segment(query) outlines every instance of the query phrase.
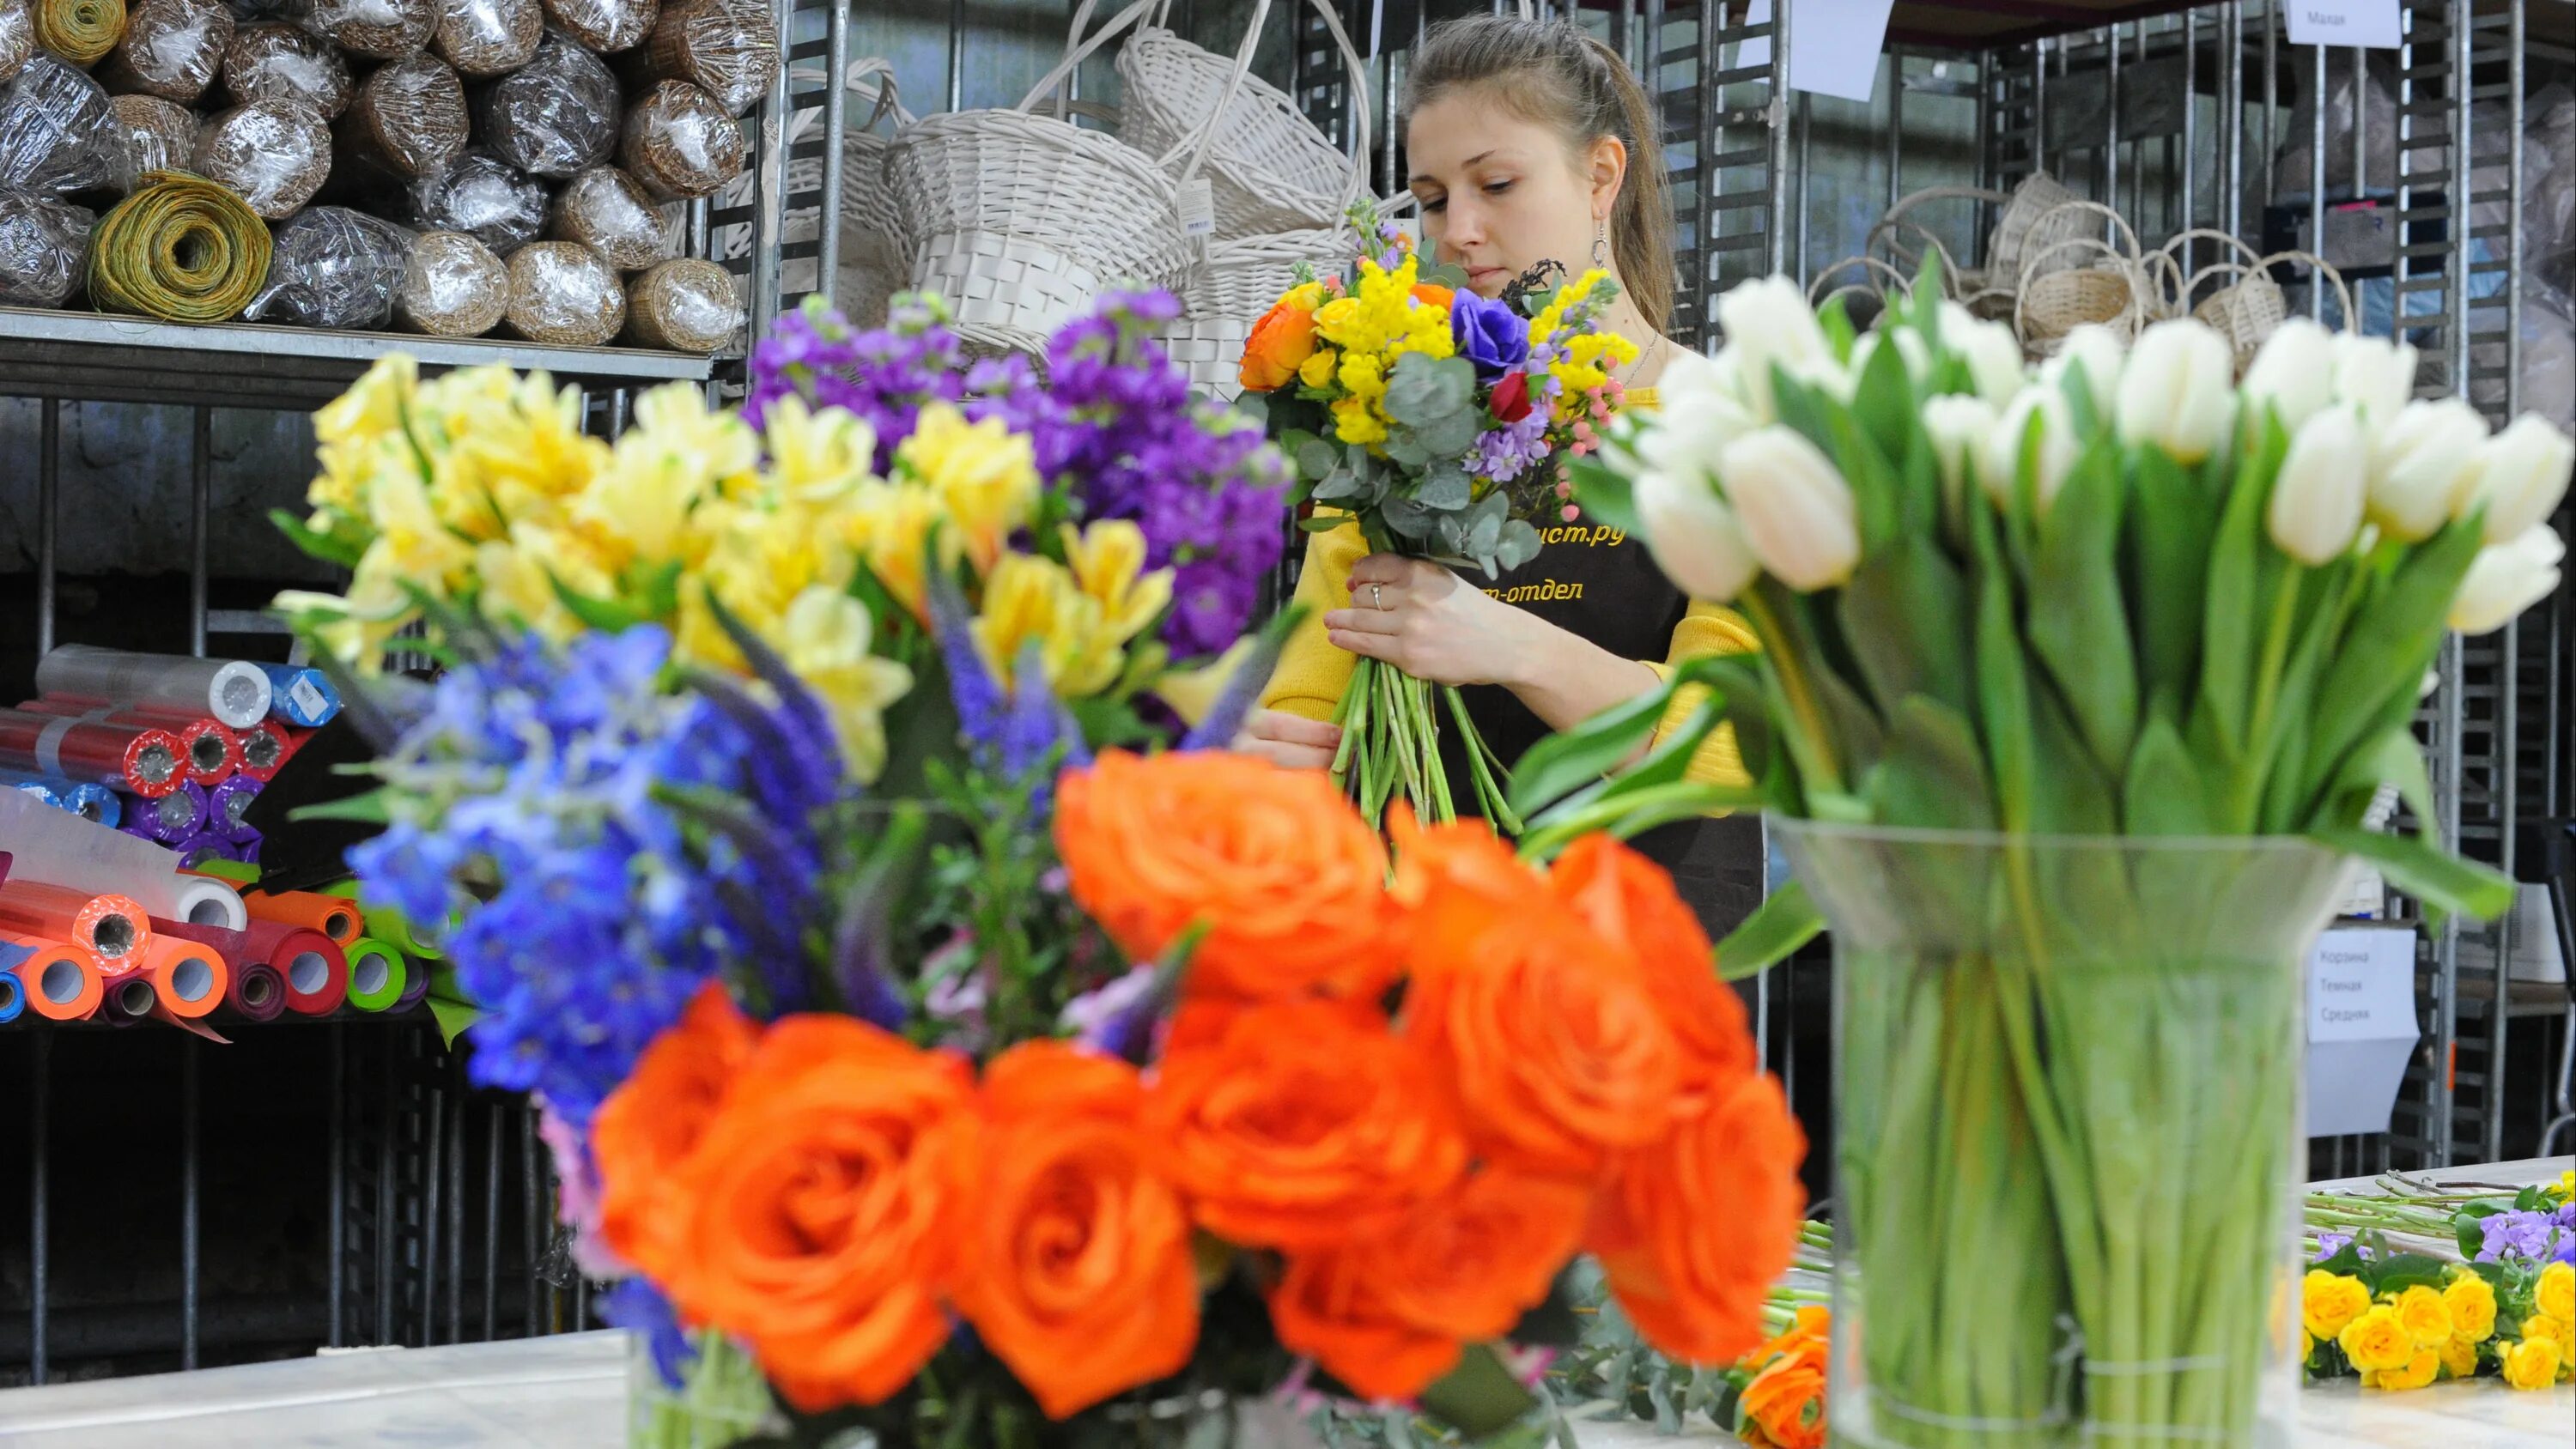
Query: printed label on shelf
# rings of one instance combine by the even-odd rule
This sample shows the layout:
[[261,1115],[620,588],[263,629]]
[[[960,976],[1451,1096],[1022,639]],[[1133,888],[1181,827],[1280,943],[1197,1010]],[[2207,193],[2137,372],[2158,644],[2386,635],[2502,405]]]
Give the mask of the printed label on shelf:
[[2288,11],[2288,38],[2291,44],[2397,49],[2402,43],[2401,0],[2293,0]]
[[308,678],[298,677],[289,690],[290,699],[305,719],[318,719],[329,706],[319,688]]
[[2324,932],[2310,958],[2308,988],[2307,1136],[2386,1132],[2399,1085],[2419,1039],[2414,992],[2417,933],[2410,927],[2345,927]]
[[1211,182],[1203,177],[1194,177],[1182,183],[1179,189],[1178,204],[1184,235],[1192,238],[1212,236],[1215,228]]

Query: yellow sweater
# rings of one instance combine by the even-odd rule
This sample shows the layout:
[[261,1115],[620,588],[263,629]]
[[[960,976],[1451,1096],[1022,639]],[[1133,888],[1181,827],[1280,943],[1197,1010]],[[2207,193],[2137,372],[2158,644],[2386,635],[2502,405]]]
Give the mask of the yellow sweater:
[[[1286,645],[1261,704],[1319,721],[1331,718],[1353,674],[1355,657],[1329,643],[1322,620],[1323,612],[1348,606],[1350,567],[1369,550],[1357,525],[1310,534],[1294,601],[1307,610]],[[1718,605],[1694,601],[1673,631],[1666,659],[1640,661],[1660,677],[1669,677],[1673,664],[1708,655],[1750,652],[1758,648],[1757,637],[1739,614]],[[1732,785],[1749,784],[1729,727],[1721,727],[1699,748],[1687,774],[1694,781]],[[1656,736],[1685,722],[1697,708],[1702,691],[1688,690],[1676,697]],[[1628,394],[1628,406],[1653,409],[1660,404],[1655,390],[1642,388]]]

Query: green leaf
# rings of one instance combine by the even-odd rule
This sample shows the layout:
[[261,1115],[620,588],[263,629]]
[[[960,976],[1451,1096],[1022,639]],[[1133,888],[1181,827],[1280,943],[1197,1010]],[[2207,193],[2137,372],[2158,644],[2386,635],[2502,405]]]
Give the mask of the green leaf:
[[1980,581],[1977,605],[1975,656],[1978,685],[1978,713],[2003,829],[2020,833],[2033,829],[2035,748],[2032,736],[2030,690],[2014,611],[2009,574],[1996,533],[2000,519],[1980,497],[1972,506],[1972,529]]
[[1472,501],[1472,481],[1464,469],[1453,462],[1444,461],[1433,464],[1420,481],[1414,496],[1423,506],[1444,511],[1455,511],[1467,508]]
[[2309,830],[2308,837],[2332,849],[2358,856],[2377,868],[2391,884],[2441,911],[2480,920],[2493,920],[2511,906],[2514,888],[2510,878],[2486,866],[2448,856],[2423,838],[2383,834],[2351,827],[2333,826]]
[[1887,751],[1868,783],[1875,820],[1888,827],[1991,831],[1996,823],[1991,790],[1973,728],[1957,708],[1918,693],[1901,701],[1892,720]]
[[1854,420],[1887,459],[1904,458],[1920,429],[1918,401],[1902,355],[1890,337],[1875,348],[1856,385],[1851,411]]
[[1432,358],[1415,352],[1399,359],[1388,376],[1384,403],[1389,417],[1407,427],[1426,428],[1443,418],[1468,410],[1474,396],[1474,366],[1464,358]]
[[1500,568],[1506,571],[1516,569],[1534,560],[1544,545],[1536,528],[1528,520],[1512,519],[1504,524],[1495,549],[1495,558]]
[[391,824],[390,804],[398,793],[390,785],[347,797],[297,807],[289,812],[288,819],[293,822],[334,820],[382,825]]
[[1628,477],[1609,464],[1598,452],[1570,460],[1569,469],[1575,500],[1588,520],[1634,536],[1643,537],[1634,502],[1633,485]]
[[574,617],[587,627],[598,632],[610,634],[619,633],[643,621],[645,616],[632,609],[612,601],[592,598],[574,590],[550,575],[549,581],[558,599]]
[[425,1000],[441,1035],[443,1046],[452,1048],[458,1039],[485,1015],[480,1008],[463,1002],[432,995]]
[[1422,1392],[1421,1409],[1473,1439],[1500,1432],[1538,1406],[1539,1402],[1501,1362],[1487,1344],[1470,1344],[1456,1367]]
[[1301,476],[1311,481],[1319,481],[1330,475],[1337,463],[1337,450],[1328,442],[1311,434],[1294,432],[1281,439],[1282,447],[1290,451]]
[[271,509],[269,519],[298,548],[312,557],[347,568],[354,568],[363,554],[366,541],[352,533],[345,534],[337,529],[328,533],[311,529],[304,520],[284,509]]
[[2167,697],[2177,706],[2189,697],[2199,656],[2210,546],[2217,522],[2194,479],[2159,448],[2141,448],[2132,453],[2134,500],[2127,536],[2138,609],[2138,658],[2148,697]]
[[2204,606],[2203,647],[2200,705],[2231,769],[2249,750],[2246,734],[2256,660],[2262,523],[2272,483],[2287,445],[2275,418],[2254,452],[2239,468],[2211,549]]
[[1592,716],[1574,728],[1549,735],[1532,746],[1512,768],[1507,797],[1514,811],[1527,821],[1535,818],[1543,809],[1575,791],[1600,782],[1646,744],[1666,711],[1684,675],[1679,671],[1661,687]]
[[2429,539],[2404,551],[2385,581],[2359,608],[2338,652],[2322,671],[2308,760],[2321,764],[2338,759],[2385,714],[2409,713],[2446,629],[2446,616],[2462,580],[2482,544],[2481,527],[2474,521],[2450,525]]
[[1957,568],[1930,537],[1908,533],[1864,560],[1834,602],[1863,679],[1882,709],[1892,711],[1907,696],[1922,694],[1962,714],[1973,707],[1973,671],[1969,655],[1970,598]]
[[2127,834],[2142,836],[2202,836],[2215,830],[2205,783],[2177,728],[2166,718],[2156,717],[2146,722],[2130,758],[2124,789],[2123,825]]
[[1463,409],[1442,416],[1420,426],[1416,432],[1422,446],[1432,460],[1452,460],[1472,450],[1482,427],[1476,411]]
[[1838,364],[1847,366],[1857,340],[1857,331],[1848,313],[1848,293],[1837,291],[1817,313],[1817,321]]
[[2086,744],[2106,772],[2124,769],[2136,736],[2139,695],[2134,651],[2117,569],[2124,499],[2114,446],[2102,439],[2089,448],[2071,470],[2049,514],[2037,523],[2038,547],[2033,563],[2032,594],[2037,603],[2028,620],[2031,648],[2056,683]]
[[1783,960],[1824,931],[1826,923],[1801,881],[1792,880],[1774,892],[1715,947],[1717,973],[1725,981],[1749,979]]
[[2032,690],[2036,787],[2033,803],[2033,830],[2055,834],[2110,834],[2118,830],[2116,788],[2112,779],[2095,761],[2056,692],[2043,686]]
[[1515,1345],[1571,1348],[1581,1341],[1582,1321],[1575,1309],[1576,1300],[1572,1283],[1573,1271],[1570,1267],[1557,1275],[1546,1298],[1525,1313],[1505,1337]]

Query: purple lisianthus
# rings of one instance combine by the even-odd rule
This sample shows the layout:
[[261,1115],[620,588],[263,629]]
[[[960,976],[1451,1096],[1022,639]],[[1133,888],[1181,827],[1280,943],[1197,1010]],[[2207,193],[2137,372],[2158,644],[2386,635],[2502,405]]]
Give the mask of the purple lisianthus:
[[1454,296],[1451,306],[1451,323],[1457,355],[1470,361],[1480,382],[1490,383],[1528,362],[1530,347],[1528,322],[1508,304],[1497,300],[1489,300],[1462,290]]

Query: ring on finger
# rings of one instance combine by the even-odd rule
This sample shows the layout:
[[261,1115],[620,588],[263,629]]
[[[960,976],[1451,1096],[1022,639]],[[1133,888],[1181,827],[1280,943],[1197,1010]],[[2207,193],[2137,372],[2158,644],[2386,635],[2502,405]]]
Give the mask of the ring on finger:
[[1372,583],[1370,587],[1371,593],[1372,608],[1381,611],[1386,611],[1387,607],[1383,600],[1382,585]]

